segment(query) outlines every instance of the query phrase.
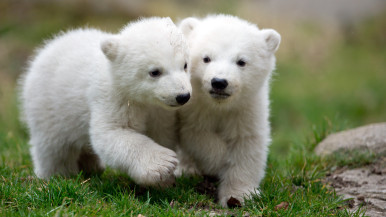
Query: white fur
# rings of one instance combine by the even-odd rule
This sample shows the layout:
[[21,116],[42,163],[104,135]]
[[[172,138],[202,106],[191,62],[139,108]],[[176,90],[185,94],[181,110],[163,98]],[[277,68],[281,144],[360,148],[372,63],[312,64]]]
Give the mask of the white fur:
[[[226,208],[229,197],[233,197],[244,203],[244,197],[250,196],[254,192],[258,193],[257,189],[265,173],[268,147],[270,143],[269,102],[269,81],[275,65],[274,53],[278,48],[280,41],[280,35],[275,31],[270,29],[260,30],[254,25],[236,17],[224,15],[212,15],[201,20],[194,18],[187,18],[181,22],[179,26],[187,38],[190,49],[190,70],[192,78],[193,96],[190,102],[178,112],[180,117],[180,127],[181,148],[184,155],[191,157],[201,173],[208,175],[214,175],[220,177],[219,194],[219,202]],[[229,94],[229,97],[209,94],[212,89],[211,81],[213,78],[226,79],[228,83],[223,94]],[[185,170],[196,171],[182,162],[190,162],[182,157],[181,164],[175,174],[179,174]],[[245,66],[236,65],[239,60],[245,61]],[[202,60],[208,56],[211,60],[208,64]]]
[[[178,161],[173,150],[176,143],[175,126],[175,110],[180,106],[176,101],[176,95],[191,93],[190,75],[184,69],[184,65],[188,59],[187,46],[182,34],[169,18],[148,18],[130,24],[117,34],[111,34],[92,29],[82,29],[70,31],[57,37],[45,45],[31,63],[27,73],[21,81],[22,88],[21,97],[24,117],[30,132],[31,153],[36,175],[41,178],[47,178],[53,175],[62,175],[66,176],[78,173],[80,169],[90,172],[103,169],[104,165],[121,170],[133,178],[135,182],[145,185],[159,185],[164,186],[172,184],[174,180],[173,172]],[[158,68],[163,74],[158,77],[151,77],[149,72]]]

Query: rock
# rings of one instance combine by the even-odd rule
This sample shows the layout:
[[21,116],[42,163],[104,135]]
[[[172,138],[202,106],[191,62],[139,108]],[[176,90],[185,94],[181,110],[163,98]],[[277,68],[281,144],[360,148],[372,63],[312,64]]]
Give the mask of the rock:
[[[386,210],[386,173],[384,172],[386,167],[386,157],[382,157],[373,164],[365,167],[352,169],[345,168],[347,169],[342,172],[336,172],[336,171],[326,178],[325,181],[326,182],[335,189],[336,193],[340,195],[345,199],[349,199],[349,206],[350,211],[356,211],[359,207],[364,206],[366,210],[366,216],[377,217],[381,217],[385,216]],[[375,172],[373,171],[381,171],[381,173]]]
[[315,148],[315,152],[319,155],[327,155],[337,151],[356,150],[362,150],[375,153],[380,157],[374,163],[360,168],[350,169],[347,167],[339,168],[330,174],[325,180],[330,186],[334,188],[337,194],[342,195],[343,199],[348,199],[348,208],[353,212],[363,205],[366,210],[366,216],[378,217],[385,216],[386,210],[386,153],[386,140],[386,123],[378,123],[332,134],[325,139]]
[[336,133],[330,135],[320,143],[318,145],[315,149],[316,154],[321,155],[327,155],[332,153],[340,149],[362,149],[378,153],[386,152],[386,123],[378,123],[364,126],[349,130]]

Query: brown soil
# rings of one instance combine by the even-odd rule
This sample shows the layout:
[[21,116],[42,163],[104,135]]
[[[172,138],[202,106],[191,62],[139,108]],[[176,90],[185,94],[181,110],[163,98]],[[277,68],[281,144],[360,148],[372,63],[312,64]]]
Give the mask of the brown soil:
[[328,176],[325,181],[338,192],[337,193],[343,196],[343,198],[348,199],[347,204],[350,210],[354,211],[361,207],[366,208],[366,216],[370,216],[381,217],[386,216],[386,156],[381,158],[373,164],[368,166],[354,169],[342,168],[336,170]]
[[204,180],[202,182],[198,183],[195,189],[196,189],[196,191],[202,194],[205,194],[212,198],[217,202],[218,198],[217,197],[217,187],[219,180],[217,177],[208,176],[204,176]]

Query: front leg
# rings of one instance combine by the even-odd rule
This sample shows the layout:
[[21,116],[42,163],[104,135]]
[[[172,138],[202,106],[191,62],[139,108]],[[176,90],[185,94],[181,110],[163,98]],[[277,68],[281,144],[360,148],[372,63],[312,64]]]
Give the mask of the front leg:
[[149,186],[157,186],[166,187],[171,185],[175,182],[174,171],[178,162],[175,152],[159,145],[145,135],[138,132],[127,125],[128,118],[126,118],[127,111],[120,109],[104,108],[106,109],[94,109],[91,114],[90,131],[91,143],[93,148],[104,164],[113,168],[118,169],[126,173],[138,184]]
[[264,143],[260,140],[256,139],[240,139],[235,142],[232,150],[229,151],[228,156],[228,162],[227,166],[220,174],[221,181],[219,187],[219,202],[224,207],[228,207],[228,200],[232,197],[238,200],[242,204],[244,204],[244,198],[249,198],[252,193],[259,193],[257,189],[264,176],[266,164],[267,156],[268,141]]

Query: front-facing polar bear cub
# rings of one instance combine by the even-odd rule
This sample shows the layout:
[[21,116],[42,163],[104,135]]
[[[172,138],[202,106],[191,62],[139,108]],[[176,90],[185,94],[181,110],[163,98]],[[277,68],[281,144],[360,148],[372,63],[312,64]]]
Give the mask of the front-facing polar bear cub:
[[45,45],[31,63],[27,73],[21,81],[22,88],[21,97],[24,115],[30,134],[31,153],[36,175],[41,178],[47,178],[53,175],[72,175],[80,171],[91,172],[103,169],[103,164],[127,173],[137,184],[167,186],[173,183],[174,179],[173,173],[178,162],[175,152],[171,150],[176,143],[175,126],[175,111],[189,100],[191,92],[190,76],[187,72],[188,51],[186,42],[181,32],[169,18],[149,18],[128,24],[119,34],[111,34],[92,29],[81,29],[68,32],[54,39]]
[[[200,173],[217,176],[220,180],[218,196],[220,204],[226,208],[229,199],[233,197],[243,203],[243,197],[247,197],[255,192],[264,176],[268,149],[270,141],[269,106],[269,83],[272,72],[275,66],[275,59],[274,54],[278,48],[281,39],[279,34],[271,29],[258,30],[257,26],[235,17],[224,15],[209,16],[201,20],[194,18],[187,18],[181,22],[179,27],[187,38],[190,49],[189,69],[192,77],[193,92],[191,101],[179,111],[181,128],[180,133],[182,156],[180,160],[182,164],[188,158],[192,158]],[[186,165],[181,164],[180,170],[194,171]]]

